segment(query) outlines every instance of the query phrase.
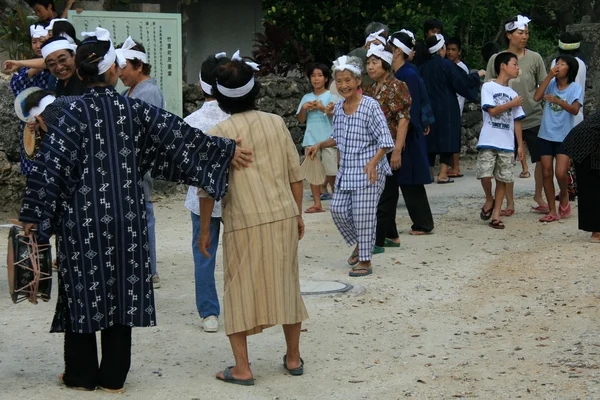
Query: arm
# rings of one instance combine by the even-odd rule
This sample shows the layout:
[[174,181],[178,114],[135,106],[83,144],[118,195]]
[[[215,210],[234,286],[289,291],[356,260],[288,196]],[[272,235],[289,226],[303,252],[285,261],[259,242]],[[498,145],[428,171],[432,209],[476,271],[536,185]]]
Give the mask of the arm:
[[522,106],[523,100],[521,96],[515,96],[511,101],[504,104],[493,107],[484,107],[484,110],[487,111],[490,116],[494,117],[502,114],[513,107]]
[[332,138],[330,138],[326,140],[318,143],[312,146],[306,147],[305,153],[306,157],[313,159],[318,151],[320,149],[324,148],[328,148],[336,146],[336,141]]
[[545,95],[544,98],[547,101],[558,105],[561,107],[570,114],[574,115],[578,114],[581,107],[581,104],[577,101],[576,101],[571,104],[569,104],[566,100],[562,99],[559,99],[552,95]]
[[522,130],[522,124],[521,120],[515,120],[514,125],[515,134],[517,141],[517,150],[518,160],[523,160],[525,159],[525,155],[523,143]]
[[4,69],[8,72],[13,72],[19,68],[33,68],[41,70],[46,69],[46,66],[43,58],[36,58],[35,59],[23,60],[9,60],[5,61],[4,65]]
[[299,122],[304,123],[306,122],[307,118],[308,103],[303,103],[300,108],[299,112],[297,113],[297,117],[299,121]]
[[548,86],[554,77],[556,76],[557,70],[556,68],[552,68],[544,80],[538,87],[534,95],[534,101],[539,102],[543,99],[545,93]]
[[68,15],[68,12],[72,7],[75,2],[75,0],[68,0],[68,1],[60,17],[60,18],[64,18],[66,19]]
[[206,194],[207,193],[200,189],[199,188],[198,193],[200,208],[200,232],[198,240],[198,247],[201,254],[210,259],[210,255],[207,250],[210,246],[210,223],[215,201]]
[[305,227],[302,218],[302,208],[303,186],[303,181],[298,181],[296,182],[290,183],[291,190],[294,198],[297,204],[299,212],[298,219],[298,226],[299,240],[303,239]]

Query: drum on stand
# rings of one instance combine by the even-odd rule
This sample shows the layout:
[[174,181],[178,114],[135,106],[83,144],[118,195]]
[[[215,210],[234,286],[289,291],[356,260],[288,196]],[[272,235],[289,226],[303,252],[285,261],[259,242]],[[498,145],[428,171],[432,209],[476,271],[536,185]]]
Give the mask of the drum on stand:
[[38,151],[40,142],[42,137],[36,132],[31,130],[26,123],[23,133],[23,144],[24,150],[26,157],[30,160],[34,159]]

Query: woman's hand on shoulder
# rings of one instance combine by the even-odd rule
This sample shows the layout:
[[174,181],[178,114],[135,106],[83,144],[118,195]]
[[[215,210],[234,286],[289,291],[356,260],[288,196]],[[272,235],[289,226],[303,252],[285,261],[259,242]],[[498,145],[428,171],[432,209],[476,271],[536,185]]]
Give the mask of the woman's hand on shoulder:
[[239,170],[243,168],[247,168],[252,161],[251,155],[253,154],[251,150],[238,146],[241,144],[242,140],[240,137],[236,141],[236,147],[235,154],[231,162],[232,166],[236,169]]

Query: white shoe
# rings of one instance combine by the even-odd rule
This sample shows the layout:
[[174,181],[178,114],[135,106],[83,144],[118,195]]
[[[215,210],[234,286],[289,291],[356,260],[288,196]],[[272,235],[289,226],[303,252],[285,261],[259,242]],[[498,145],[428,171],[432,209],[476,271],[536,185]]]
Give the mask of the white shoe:
[[201,320],[202,321],[203,329],[205,332],[212,333],[218,332],[218,317],[214,316],[209,316]]

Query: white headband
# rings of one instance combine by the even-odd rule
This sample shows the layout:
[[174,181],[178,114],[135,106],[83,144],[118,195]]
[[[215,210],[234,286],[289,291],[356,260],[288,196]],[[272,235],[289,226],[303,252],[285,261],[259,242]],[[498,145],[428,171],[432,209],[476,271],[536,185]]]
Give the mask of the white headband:
[[517,21],[512,21],[506,24],[505,27],[505,31],[508,32],[516,30],[516,29],[525,30],[525,29],[531,21],[532,20],[527,17],[520,15],[517,16]]
[[126,65],[126,60],[128,59],[130,60],[137,59],[146,64],[147,62],[147,57],[146,53],[139,51],[131,50],[136,44],[134,40],[129,36],[122,45],[120,49],[115,50],[118,64],[123,69]]
[[341,71],[348,70],[355,73],[356,74],[361,75],[362,73],[361,69],[355,65],[347,64],[348,58],[348,57],[344,55],[335,60],[333,64],[334,68],[333,67],[334,71]]
[[110,32],[104,28],[98,27],[94,32],[82,32],[81,35],[84,41],[90,38],[95,38],[99,41],[107,41],[110,43],[110,47],[106,54],[104,55],[102,60],[98,64],[98,75],[104,74],[115,63],[116,57],[116,53],[111,39],[110,38]]
[[249,66],[255,71],[259,71],[260,69],[260,65],[254,62],[248,61],[244,61],[240,55],[240,51],[238,49],[233,55],[231,59],[233,61],[238,61],[246,63]]
[[34,118],[40,115],[45,109],[49,104],[53,103],[56,98],[55,96],[51,95],[46,95],[46,96],[42,98],[39,102],[37,106],[31,108],[29,112],[29,117],[33,117]]
[[435,34],[435,36],[438,41],[439,42],[435,45],[429,48],[429,53],[432,54],[433,54],[440,50],[445,44],[445,40],[442,34]]
[[367,36],[365,43],[365,45],[376,40],[383,44],[384,43],[386,43],[386,40],[381,34],[386,31],[384,29],[380,29],[379,31],[371,33]]
[[64,22],[71,22],[67,19],[61,18],[56,18],[51,20],[47,28],[47,30],[53,30],[54,23],[57,22],[63,21]]
[[411,54],[413,50],[408,47],[402,42],[398,39],[392,36],[390,36],[389,41],[390,42],[397,48],[400,48],[403,52],[404,54],[409,55]]
[[216,86],[220,93],[229,98],[239,98],[244,96],[250,92],[254,87],[255,81],[253,76],[246,84],[241,87],[237,88],[227,88],[221,85],[217,81]]
[[48,35],[48,30],[41,25],[31,25],[30,28],[30,35],[32,38],[36,38],[45,37]]
[[579,48],[580,48],[581,43],[580,42],[572,43],[565,43],[559,40],[558,45],[560,49],[565,50],[575,50]]
[[379,45],[372,44],[369,49],[367,53],[367,58],[373,55],[377,57],[391,65],[392,63],[393,56],[391,52],[385,50],[385,48],[383,44],[377,44]]
[[400,33],[404,33],[410,37],[411,37],[414,45],[416,40],[414,35],[413,32],[410,31],[405,29],[403,29],[398,32]]
[[[212,95],[212,86],[204,81],[202,78],[202,74],[200,71],[199,75],[200,85],[202,89],[206,94],[211,95]],[[214,55],[215,59],[218,59],[226,57],[226,53],[225,52],[221,52]]]
[[56,40],[49,43],[45,45],[41,48],[42,56],[45,59],[51,54],[56,51],[61,50],[69,50],[75,52],[76,46],[70,44],[67,39],[62,39],[60,40]]

